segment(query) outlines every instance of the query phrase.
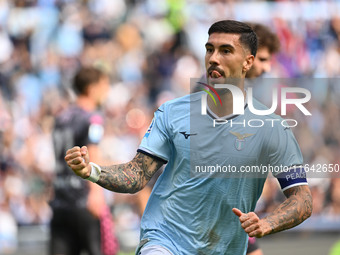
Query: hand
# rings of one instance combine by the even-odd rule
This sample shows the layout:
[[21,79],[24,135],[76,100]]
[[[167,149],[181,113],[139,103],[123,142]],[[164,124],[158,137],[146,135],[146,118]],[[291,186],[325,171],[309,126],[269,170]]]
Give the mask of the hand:
[[250,237],[258,237],[258,238],[262,237],[267,234],[266,230],[269,225],[263,220],[260,220],[259,218],[254,212],[244,213],[238,209],[237,208],[233,208],[232,210],[237,217],[238,215],[242,227],[248,235]]
[[70,168],[72,169],[75,174],[83,178],[88,178],[90,175],[91,171],[91,167],[89,164],[89,156],[88,151],[86,146],[83,146],[81,149],[78,145],[66,151],[68,152],[66,152],[65,160]]

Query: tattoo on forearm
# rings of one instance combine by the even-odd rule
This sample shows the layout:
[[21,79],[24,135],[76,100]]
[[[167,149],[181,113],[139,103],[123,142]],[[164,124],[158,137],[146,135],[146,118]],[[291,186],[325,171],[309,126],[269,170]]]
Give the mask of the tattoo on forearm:
[[287,198],[273,213],[264,218],[269,224],[271,228],[270,234],[278,232],[287,229],[291,228],[301,223],[311,215],[312,209],[312,197],[309,191],[308,186],[296,186],[286,191],[285,194]]
[[158,161],[142,153],[138,153],[133,160],[127,163],[123,164],[104,167],[101,167],[102,169],[99,179],[97,183],[101,186],[112,191],[123,193],[134,193],[140,190],[144,187],[154,174],[163,164],[161,161]]

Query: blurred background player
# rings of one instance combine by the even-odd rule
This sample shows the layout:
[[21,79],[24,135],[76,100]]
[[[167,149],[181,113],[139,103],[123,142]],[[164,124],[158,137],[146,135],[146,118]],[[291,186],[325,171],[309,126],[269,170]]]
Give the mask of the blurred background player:
[[258,38],[258,48],[255,59],[253,65],[250,70],[246,74],[246,78],[256,78],[271,70],[271,60],[273,55],[279,51],[280,47],[280,42],[278,36],[271,31],[267,26],[257,23],[246,23],[251,26]]
[[[64,160],[64,154],[68,147],[77,144],[86,145],[93,156],[100,161],[98,145],[103,135],[103,119],[101,115],[97,110],[100,105],[104,102],[110,86],[108,75],[100,70],[93,67],[83,67],[76,74],[73,81],[73,88],[77,96],[75,104],[72,104],[57,117],[53,134],[53,138],[56,160],[56,177],[54,183],[54,198],[51,204],[53,212],[53,217],[51,221],[51,231],[50,254],[57,254],[74,255],[81,254],[82,251],[86,251],[90,255],[95,255],[106,254],[101,246],[102,240],[101,236],[100,219],[108,212],[108,208],[105,202],[103,189],[97,185],[80,179],[70,172]],[[112,242],[111,246],[116,245]]]

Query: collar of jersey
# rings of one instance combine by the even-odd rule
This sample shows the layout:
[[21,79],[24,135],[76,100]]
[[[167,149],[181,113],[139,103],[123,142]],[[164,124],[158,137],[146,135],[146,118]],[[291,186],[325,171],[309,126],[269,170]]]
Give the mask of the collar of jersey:
[[[240,115],[237,114],[230,114],[222,117],[218,117],[209,107],[207,103],[207,113],[210,117],[214,119],[229,120],[234,118]],[[248,108],[247,107],[247,99],[248,93],[247,95],[247,90],[245,89],[246,96],[245,99],[244,109]],[[207,94],[204,95],[207,96]]]

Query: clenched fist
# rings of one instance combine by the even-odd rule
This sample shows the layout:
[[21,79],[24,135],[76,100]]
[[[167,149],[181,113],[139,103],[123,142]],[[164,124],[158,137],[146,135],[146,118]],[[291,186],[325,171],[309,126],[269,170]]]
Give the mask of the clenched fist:
[[233,208],[232,210],[236,216],[238,216],[242,227],[249,237],[256,237],[260,238],[269,233],[270,229],[270,228],[269,224],[265,221],[260,219],[259,218],[254,212],[244,213],[238,209],[237,208]]
[[89,177],[91,172],[91,166],[89,163],[89,156],[88,151],[86,146],[81,147],[77,146],[76,146],[66,151],[68,152],[66,152],[65,160],[70,168],[72,169],[74,173],[84,179]]

